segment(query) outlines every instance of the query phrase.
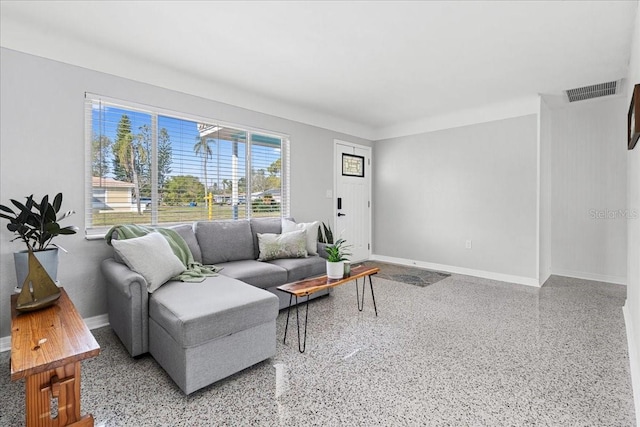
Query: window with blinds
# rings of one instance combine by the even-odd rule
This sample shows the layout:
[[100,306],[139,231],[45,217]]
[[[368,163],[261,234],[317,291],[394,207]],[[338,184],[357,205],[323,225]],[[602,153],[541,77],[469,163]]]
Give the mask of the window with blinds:
[[288,137],[272,132],[255,130],[248,127],[224,124],[212,119],[193,117],[87,94],[86,101],[87,190],[86,205],[86,229],[88,234],[99,234],[116,224],[165,225],[202,220],[235,219],[289,216]]

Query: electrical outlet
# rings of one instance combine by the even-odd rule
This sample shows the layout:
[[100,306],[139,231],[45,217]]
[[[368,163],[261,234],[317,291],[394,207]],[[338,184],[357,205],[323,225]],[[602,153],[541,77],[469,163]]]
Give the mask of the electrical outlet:
[[465,244],[465,248],[468,249],[472,249],[472,240],[466,240]]

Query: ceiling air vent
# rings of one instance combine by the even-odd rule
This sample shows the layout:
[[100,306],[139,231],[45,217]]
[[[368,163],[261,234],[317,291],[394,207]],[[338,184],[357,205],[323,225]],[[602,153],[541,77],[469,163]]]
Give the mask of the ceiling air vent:
[[566,92],[570,103],[571,102],[579,101],[610,95],[614,95],[618,86],[618,81],[609,82],[568,90]]

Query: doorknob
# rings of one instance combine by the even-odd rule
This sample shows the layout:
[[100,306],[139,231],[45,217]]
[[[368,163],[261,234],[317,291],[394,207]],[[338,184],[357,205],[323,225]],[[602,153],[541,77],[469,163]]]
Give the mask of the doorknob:
[[339,217],[345,216],[347,215],[339,212],[337,215]]

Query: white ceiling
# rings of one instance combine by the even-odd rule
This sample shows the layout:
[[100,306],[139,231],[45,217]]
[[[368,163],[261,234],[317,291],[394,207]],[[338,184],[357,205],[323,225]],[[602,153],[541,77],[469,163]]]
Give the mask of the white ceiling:
[[459,110],[502,103],[621,78],[627,74],[633,22],[638,1],[591,1],[333,2],[313,2],[67,1],[35,2],[0,1],[0,46],[33,54],[214,99],[239,106],[374,139],[429,117],[447,116]]

